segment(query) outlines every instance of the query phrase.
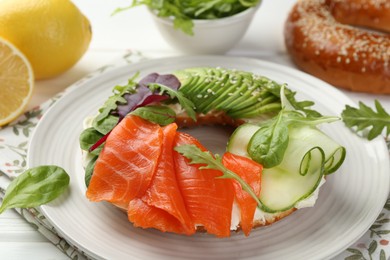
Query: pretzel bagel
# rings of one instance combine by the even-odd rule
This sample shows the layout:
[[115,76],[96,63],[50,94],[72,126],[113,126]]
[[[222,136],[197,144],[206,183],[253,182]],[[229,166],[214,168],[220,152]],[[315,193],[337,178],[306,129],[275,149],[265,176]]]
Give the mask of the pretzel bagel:
[[[286,47],[294,63],[303,70],[335,86],[353,91],[382,94],[390,94],[390,34],[390,0],[299,0],[292,9],[285,24],[284,34]],[[374,32],[357,26],[378,30]]]

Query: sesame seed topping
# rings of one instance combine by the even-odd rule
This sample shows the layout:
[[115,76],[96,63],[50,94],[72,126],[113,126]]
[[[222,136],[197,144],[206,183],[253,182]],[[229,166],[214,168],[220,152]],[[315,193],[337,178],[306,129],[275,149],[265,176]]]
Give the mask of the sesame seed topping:
[[[342,63],[343,69],[348,63],[351,67],[356,66],[355,61],[363,65],[360,70],[366,73],[368,64],[375,64],[377,68],[386,69],[390,62],[390,35],[366,30],[348,25],[342,24],[335,19],[329,6],[329,0],[318,0],[314,1],[304,0],[300,0],[297,5],[293,20],[294,28],[304,35],[304,39],[297,48],[308,50],[312,50],[311,55],[316,56],[328,52],[337,63]],[[357,10],[369,9],[374,8],[382,11],[385,9],[390,12],[390,0],[360,0],[360,5],[352,7]],[[344,0],[330,0],[335,4],[346,4],[346,2],[351,5],[356,2],[352,3]]]

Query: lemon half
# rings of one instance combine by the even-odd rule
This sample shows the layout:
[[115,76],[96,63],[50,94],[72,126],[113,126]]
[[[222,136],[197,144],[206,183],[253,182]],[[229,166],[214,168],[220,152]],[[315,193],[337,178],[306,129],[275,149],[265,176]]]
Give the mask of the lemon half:
[[32,95],[34,83],[34,77],[32,68],[29,62],[22,52],[10,43],[5,40],[0,38],[0,126],[2,126],[17,118],[21,114],[22,114]]

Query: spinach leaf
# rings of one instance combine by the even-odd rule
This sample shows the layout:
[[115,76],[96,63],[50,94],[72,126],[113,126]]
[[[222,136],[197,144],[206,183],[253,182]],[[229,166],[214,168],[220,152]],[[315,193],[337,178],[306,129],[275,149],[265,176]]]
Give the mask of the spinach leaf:
[[288,125],[283,119],[283,115],[282,110],[276,119],[269,124],[263,125],[253,136],[250,141],[248,145],[248,153],[253,160],[261,164],[266,168],[270,168],[278,165],[282,161],[289,142]]
[[[89,150],[95,143],[101,139],[104,135],[102,134],[93,127],[91,127],[86,129],[81,133],[79,138],[80,148],[85,151],[89,151]],[[98,155],[100,152],[102,148],[102,146],[100,146],[99,149],[96,149],[90,153]]]
[[133,111],[131,114],[139,116],[151,122],[156,123],[162,126],[164,126],[174,122],[176,118],[176,114],[171,108],[163,106],[147,106],[143,107],[140,107]]
[[93,127],[102,134],[106,134],[110,132],[118,123],[119,121],[119,117],[114,115],[110,115],[110,114],[100,119],[96,118],[95,119],[92,124]]
[[12,181],[7,189],[0,209],[0,213],[4,212],[6,209],[15,208],[26,208],[40,206],[53,200],[63,193],[68,187],[70,178],[69,177],[65,170],[60,167],[52,165],[46,165],[44,166],[40,166],[33,168],[27,170]]
[[94,156],[88,163],[85,169],[85,174],[84,178],[86,186],[87,187],[88,187],[91,179],[96,162],[96,161],[98,158],[98,156]]

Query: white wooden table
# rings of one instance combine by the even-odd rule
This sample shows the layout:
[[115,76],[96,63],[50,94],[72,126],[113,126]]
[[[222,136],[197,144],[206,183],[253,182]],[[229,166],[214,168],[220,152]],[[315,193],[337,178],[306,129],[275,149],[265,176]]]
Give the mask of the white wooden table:
[[[116,7],[129,5],[131,1],[119,0],[115,1],[103,0],[86,1],[82,0],[72,0],[91,21],[93,32],[93,38],[89,49],[83,58],[69,71],[53,79],[36,82],[34,95],[29,105],[28,109],[40,104],[90,72],[114,60],[127,50],[137,50],[150,57],[172,56],[181,55],[174,50],[162,39],[151,18],[144,7],[138,7],[113,16],[110,15]],[[264,0],[264,1],[248,31],[240,43],[225,55],[252,57],[294,67],[286,53],[283,40],[283,30],[284,20],[295,0]],[[15,212],[10,210],[0,215],[0,254],[2,259],[66,259],[66,257],[41,235],[30,226]],[[390,96],[370,95],[344,92],[355,101],[360,100],[371,105],[374,99],[379,99],[386,109],[390,112]]]

